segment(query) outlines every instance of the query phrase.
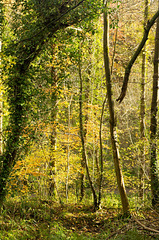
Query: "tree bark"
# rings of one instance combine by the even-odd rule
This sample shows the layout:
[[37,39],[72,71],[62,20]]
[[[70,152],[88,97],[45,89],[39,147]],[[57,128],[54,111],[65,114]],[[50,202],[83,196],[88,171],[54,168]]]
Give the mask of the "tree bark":
[[129,211],[129,206],[128,199],[126,193],[123,176],[120,164],[119,151],[117,144],[116,135],[116,122],[114,110],[114,103],[112,97],[112,91],[111,78],[109,61],[108,46],[108,20],[107,3],[104,9],[104,17],[103,15],[104,21],[104,34],[103,39],[104,61],[106,80],[107,94],[109,110],[110,118],[110,132],[111,142],[113,154],[114,163],[117,181],[119,191],[121,199],[123,210],[124,216],[128,216],[130,214]]
[[159,180],[157,166],[157,134],[156,136],[157,130],[157,113],[158,109],[157,108],[158,87],[159,63],[158,65],[159,59],[159,18],[158,16],[156,29],[155,44],[154,62],[154,66],[153,85],[153,89],[151,107],[151,115],[150,134],[150,158],[151,156],[150,165],[151,183],[152,201],[152,205],[155,207],[158,203],[159,205]]

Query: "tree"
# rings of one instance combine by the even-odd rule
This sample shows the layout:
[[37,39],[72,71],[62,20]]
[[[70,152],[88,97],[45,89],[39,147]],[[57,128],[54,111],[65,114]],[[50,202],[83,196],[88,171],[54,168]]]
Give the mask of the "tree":
[[[152,204],[155,208],[158,203],[159,205],[159,182],[157,166],[157,148],[156,141],[157,134],[156,136],[157,130],[157,111],[158,89],[158,85],[159,65],[159,16],[157,20],[156,31],[155,42],[154,61],[154,67],[153,84],[153,88],[151,106],[151,114],[150,133],[150,166],[151,184],[152,200]],[[158,8],[159,6],[159,0],[158,2]]]
[[123,210],[124,215],[127,216],[130,214],[129,211],[129,204],[128,199],[126,193],[123,176],[120,164],[120,160],[119,151],[117,144],[116,127],[116,119],[114,111],[114,103],[112,97],[112,93],[111,78],[109,62],[108,43],[108,13],[107,4],[105,4],[104,9],[104,17],[103,15],[104,21],[104,29],[103,42],[104,60],[105,74],[106,78],[107,96],[109,109],[110,119],[110,123],[109,121],[110,127],[110,133],[112,149],[114,162],[115,169],[118,187],[121,199]]

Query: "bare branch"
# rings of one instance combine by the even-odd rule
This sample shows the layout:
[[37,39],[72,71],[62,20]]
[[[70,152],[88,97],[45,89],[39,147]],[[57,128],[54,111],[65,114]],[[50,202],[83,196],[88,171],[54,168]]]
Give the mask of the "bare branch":
[[139,221],[135,218],[133,216],[133,220],[146,230],[152,232],[159,233],[159,230],[153,229],[149,227],[146,226]]
[[117,100],[120,104],[124,98],[126,94],[127,88],[129,77],[131,70],[131,69],[133,65],[140,53],[146,42],[147,41],[149,32],[151,28],[154,24],[156,20],[159,16],[159,9],[154,16],[153,16],[151,20],[147,22],[147,24],[145,28],[143,37],[138,47],[128,64],[125,70],[125,72],[123,84],[121,92],[119,98]]

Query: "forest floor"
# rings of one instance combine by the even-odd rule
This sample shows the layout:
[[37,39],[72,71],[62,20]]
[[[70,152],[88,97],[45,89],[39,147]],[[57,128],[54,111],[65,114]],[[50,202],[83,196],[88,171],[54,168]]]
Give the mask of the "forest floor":
[[119,214],[122,209],[112,208],[103,208],[95,212],[91,206],[89,206],[70,204],[60,206],[59,204],[49,201],[29,201],[24,199],[21,201],[10,201],[6,202],[0,217],[0,240],[53,240],[87,240],[91,239],[96,240],[106,240],[110,239],[125,240],[142,240],[159,239],[159,212],[155,211],[151,208],[143,209],[138,212],[132,211],[132,217],[128,219],[122,219]]

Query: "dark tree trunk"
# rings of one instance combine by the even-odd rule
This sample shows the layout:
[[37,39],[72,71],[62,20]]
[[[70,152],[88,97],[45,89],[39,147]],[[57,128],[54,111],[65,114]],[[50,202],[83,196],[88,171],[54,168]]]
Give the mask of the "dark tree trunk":
[[151,158],[150,163],[151,183],[152,201],[152,205],[155,207],[158,203],[159,205],[159,181],[157,167],[157,134],[156,136],[157,130],[157,105],[158,89],[158,85],[159,63],[158,65],[159,59],[159,18],[158,16],[156,30],[155,44],[154,63],[154,68],[153,85],[153,89],[151,107],[151,116],[150,135],[150,154]]

